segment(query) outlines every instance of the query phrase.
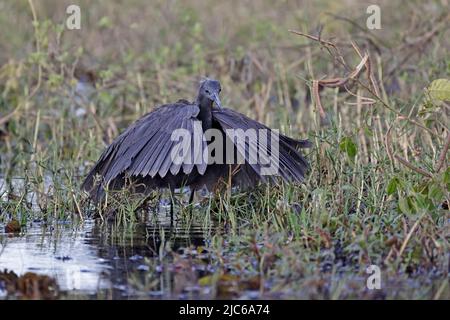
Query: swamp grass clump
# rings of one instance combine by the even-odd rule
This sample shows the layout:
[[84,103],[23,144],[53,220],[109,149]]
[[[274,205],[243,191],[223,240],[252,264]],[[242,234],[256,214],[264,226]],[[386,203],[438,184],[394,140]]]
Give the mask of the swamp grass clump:
[[412,270],[399,271],[396,264],[390,264],[383,268],[382,290],[371,290],[366,287],[367,273],[367,265],[380,259],[379,253],[369,252],[362,246],[350,245],[334,240],[316,247],[311,241],[311,245],[305,244],[312,238],[300,240],[292,235],[277,231],[268,223],[263,223],[256,232],[248,228],[242,228],[239,233],[231,235],[225,230],[216,230],[211,238],[211,243],[206,246],[190,246],[173,250],[170,236],[162,237],[157,259],[147,259],[144,263],[147,267],[148,272],[129,275],[128,285],[143,296],[153,295],[164,298],[170,297],[183,298],[221,298],[312,299],[387,299],[409,299],[428,296],[438,299],[447,297],[446,283],[438,268],[432,271]]
[[[230,290],[234,298],[255,290],[268,297],[347,298],[444,298],[449,296],[448,276],[450,176],[448,164],[449,132],[449,61],[448,10],[438,3],[434,6],[416,2],[400,9],[398,3],[382,2],[384,28],[380,31],[366,31],[362,17],[350,22],[347,17],[361,17],[360,7],[337,4],[332,15],[321,13],[325,2],[299,9],[288,3],[278,4],[270,15],[264,0],[254,5],[251,14],[244,6],[236,12],[211,5],[222,13],[227,32],[219,30],[215,21],[197,2],[166,8],[163,1],[156,7],[165,12],[170,25],[141,3],[125,8],[120,4],[84,4],[90,8],[82,34],[65,30],[63,22],[64,6],[32,1],[35,22],[29,22],[31,8],[24,3],[12,2],[0,11],[0,24],[5,30],[22,20],[21,27],[0,44],[0,220],[4,225],[13,220],[25,227],[32,219],[81,221],[95,215],[97,210],[85,201],[79,187],[85,175],[106,145],[132,122],[156,106],[184,96],[193,96],[199,79],[206,74],[220,80],[223,87],[223,104],[296,138],[308,136],[314,145],[306,154],[311,169],[303,185],[278,184],[241,192],[232,190],[229,186],[209,197],[198,198],[200,205],[188,209],[183,195],[179,195],[177,220],[189,224],[197,221],[207,229],[214,227],[206,249],[214,269],[180,283],[214,288],[216,297]],[[110,197],[116,209],[115,228],[129,228],[138,224],[142,216],[161,208],[157,193],[144,208],[141,200],[125,194]],[[368,265],[380,266],[387,287],[380,293],[369,291],[364,287]],[[183,262],[187,256],[171,253],[163,263]],[[407,283],[415,278],[420,285],[413,290]],[[324,26],[320,34],[311,28],[319,23]],[[151,30],[144,27],[148,21],[153,21]],[[101,212],[100,222],[109,212]]]

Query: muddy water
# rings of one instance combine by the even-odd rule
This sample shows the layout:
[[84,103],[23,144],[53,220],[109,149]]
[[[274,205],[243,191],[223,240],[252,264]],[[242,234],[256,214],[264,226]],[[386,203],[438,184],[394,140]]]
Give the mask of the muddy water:
[[[162,241],[169,245],[172,250],[183,247],[204,245],[205,232],[200,226],[192,225],[188,226],[175,224],[170,226],[164,214],[162,219],[137,223],[125,229],[103,224],[90,220],[77,224],[71,222],[48,225],[42,222],[37,221],[29,223],[26,229],[22,234],[14,235],[4,233],[4,226],[0,224],[0,271],[5,269],[13,271],[20,276],[28,272],[50,276],[56,280],[61,291],[69,292],[71,296],[89,297],[101,294],[111,298],[138,297],[141,293],[131,289],[129,283],[130,277],[138,278],[148,270],[149,260],[158,260],[160,253],[160,245]],[[163,295],[158,289],[144,293],[155,296]],[[0,296],[7,294],[0,289]]]

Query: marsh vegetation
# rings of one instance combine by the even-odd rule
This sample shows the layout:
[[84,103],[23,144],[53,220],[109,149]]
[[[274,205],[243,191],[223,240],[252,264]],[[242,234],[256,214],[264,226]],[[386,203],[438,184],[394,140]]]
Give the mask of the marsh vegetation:
[[[0,3],[0,190],[0,295],[10,298],[215,298],[436,299],[449,299],[449,210],[450,170],[448,166],[449,129],[450,19],[447,1],[381,1],[382,30],[367,30],[367,4],[359,1],[254,1],[238,6],[229,2],[177,1],[129,1],[125,3],[80,1],[82,30],[67,30],[65,25],[67,1],[6,1]],[[80,188],[83,178],[104,149],[127,126],[158,105],[193,96],[203,75],[219,79],[222,85],[222,104],[295,138],[308,138],[314,145],[305,155],[312,166],[303,184],[262,185],[251,191],[241,192],[230,187],[211,195],[198,195],[193,211],[186,206],[189,197],[180,189],[174,224],[168,221],[168,193],[157,193],[146,203],[130,196],[111,197],[116,213],[113,217],[89,204]],[[370,264],[381,269],[381,290],[369,290],[366,285]],[[27,272],[56,278],[57,285],[49,280],[18,281]],[[28,286],[50,286],[52,294],[30,295]]]

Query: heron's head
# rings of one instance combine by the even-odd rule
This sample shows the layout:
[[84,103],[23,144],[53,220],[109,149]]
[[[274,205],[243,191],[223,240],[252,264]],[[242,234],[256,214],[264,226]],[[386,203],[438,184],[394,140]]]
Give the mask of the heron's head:
[[220,102],[219,95],[221,91],[221,86],[219,81],[211,79],[206,79],[201,83],[198,96],[201,101],[203,101],[206,99],[212,102],[213,102],[220,108],[222,107]]

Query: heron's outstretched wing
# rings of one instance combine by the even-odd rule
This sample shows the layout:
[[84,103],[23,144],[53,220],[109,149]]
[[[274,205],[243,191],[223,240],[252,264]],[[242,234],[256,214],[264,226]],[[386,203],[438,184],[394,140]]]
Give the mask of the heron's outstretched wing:
[[[305,173],[308,168],[308,163],[299,152],[298,149],[308,147],[312,144],[307,140],[295,140],[279,133],[278,138],[278,165],[277,175],[282,177],[285,181],[296,182],[300,182],[304,179]],[[261,140],[258,134],[256,139],[245,139],[245,155],[242,154],[246,162],[247,170],[249,165],[261,179],[265,180],[261,169],[273,160],[272,156],[275,156],[275,148],[270,141],[270,137],[266,140],[267,142]],[[241,129],[245,131],[249,129],[264,129],[272,134],[272,130],[266,126],[256,121],[251,119],[240,113],[230,109],[223,108],[221,109],[213,109],[213,119],[218,122],[228,137],[236,144],[235,137],[230,135],[228,129]],[[271,178],[270,176],[265,178]]]
[[[190,134],[190,144],[199,143],[201,147],[198,151],[203,152],[204,143],[201,136],[192,135],[193,129],[199,110],[198,106],[181,101],[177,103],[162,106],[144,116],[129,127],[108,146],[87,176],[81,188],[92,193],[98,192],[99,185],[106,185],[121,174],[129,177],[136,176],[149,177],[154,178],[157,174],[163,179],[169,171],[174,175],[182,169],[185,174],[191,173],[194,168],[194,164],[177,164],[172,161],[172,150],[177,151],[180,147],[181,143],[171,139],[172,132],[177,129],[186,129]],[[206,169],[206,162],[201,161],[200,156],[191,154],[199,173],[203,174]],[[97,184],[94,179],[96,175],[100,176],[101,182]]]

